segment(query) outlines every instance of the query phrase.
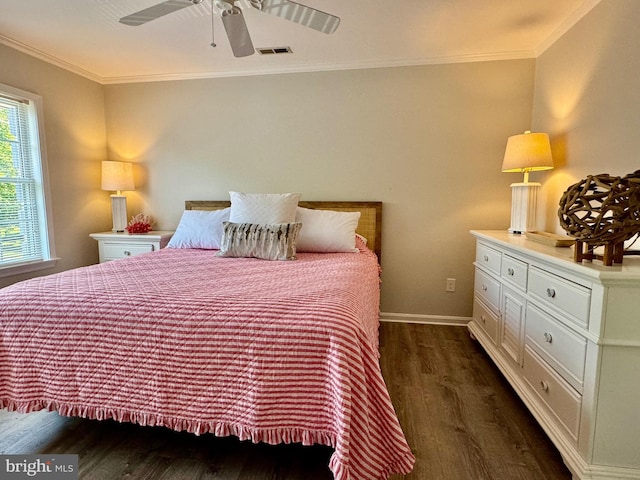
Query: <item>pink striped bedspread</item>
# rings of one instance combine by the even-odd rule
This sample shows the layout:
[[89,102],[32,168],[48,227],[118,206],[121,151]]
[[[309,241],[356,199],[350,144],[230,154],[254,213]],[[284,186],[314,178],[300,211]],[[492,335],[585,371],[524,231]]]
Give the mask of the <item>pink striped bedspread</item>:
[[329,466],[336,480],[383,480],[393,473],[409,473],[415,460],[399,424],[380,371],[377,344],[379,296],[379,269],[375,254],[363,249],[360,254],[299,254],[296,261],[218,258],[214,251],[165,249],[152,253],[21,282],[0,290],[0,406],[23,412],[47,409],[66,415],[169,427],[198,434],[233,435],[252,442],[322,444],[335,448]]

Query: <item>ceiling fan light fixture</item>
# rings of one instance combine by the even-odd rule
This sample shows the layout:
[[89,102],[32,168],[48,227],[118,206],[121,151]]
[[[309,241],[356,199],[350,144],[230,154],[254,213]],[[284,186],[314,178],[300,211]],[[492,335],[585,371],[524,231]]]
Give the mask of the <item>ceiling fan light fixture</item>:
[[[340,18],[290,0],[248,0],[248,5],[264,13],[270,14],[326,34],[334,33],[340,23]],[[243,57],[253,55],[255,51],[244,17],[242,9],[239,5],[240,0],[211,0],[212,41],[210,45],[216,47],[214,36],[214,4],[220,11],[221,19],[233,53],[235,57]],[[165,0],[155,5],[123,17],[119,21],[125,25],[134,26],[139,26],[182,9],[195,5],[201,4],[204,0]],[[261,54],[293,53],[289,46],[264,49],[256,49]]]

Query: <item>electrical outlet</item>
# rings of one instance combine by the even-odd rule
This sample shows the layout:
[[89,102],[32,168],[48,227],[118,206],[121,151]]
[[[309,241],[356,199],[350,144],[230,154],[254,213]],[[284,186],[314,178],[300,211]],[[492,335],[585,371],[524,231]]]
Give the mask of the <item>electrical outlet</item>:
[[447,278],[446,281],[446,289],[445,287],[446,292],[455,292],[456,286],[456,279],[454,278]]

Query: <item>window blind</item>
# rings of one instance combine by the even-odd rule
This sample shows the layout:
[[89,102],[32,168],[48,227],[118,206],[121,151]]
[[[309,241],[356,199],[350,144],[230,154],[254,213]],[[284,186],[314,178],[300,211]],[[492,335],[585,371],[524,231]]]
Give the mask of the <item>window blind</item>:
[[42,190],[36,114],[35,110],[29,100],[0,95],[0,267],[15,264],[48,259],[44,206],[42,198]]

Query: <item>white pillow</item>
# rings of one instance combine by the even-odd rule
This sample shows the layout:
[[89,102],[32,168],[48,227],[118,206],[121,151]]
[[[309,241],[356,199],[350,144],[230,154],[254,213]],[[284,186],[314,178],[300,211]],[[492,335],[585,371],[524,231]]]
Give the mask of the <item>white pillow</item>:
[[356,230],[360,216],[360,212],[340,212],[328,210],[317,210],[298,207],[296,213],[296,222],[303,223],[298,237],[297,252],[358,252],[355,243]]
[[297,193],[273,194],[262,194],[237,192],[231,191],[229,193],[231,201],[231,211],[229,221],[233,223],[271,224],[292,223],[295,221],[296,209],[301,195]]
[[230,208],[213,211],[191,210],[184,211],[176,231],[168,243],[167,247],[176,248],[220,249],[223,232],[223,222],[228,221],[230,212]]

